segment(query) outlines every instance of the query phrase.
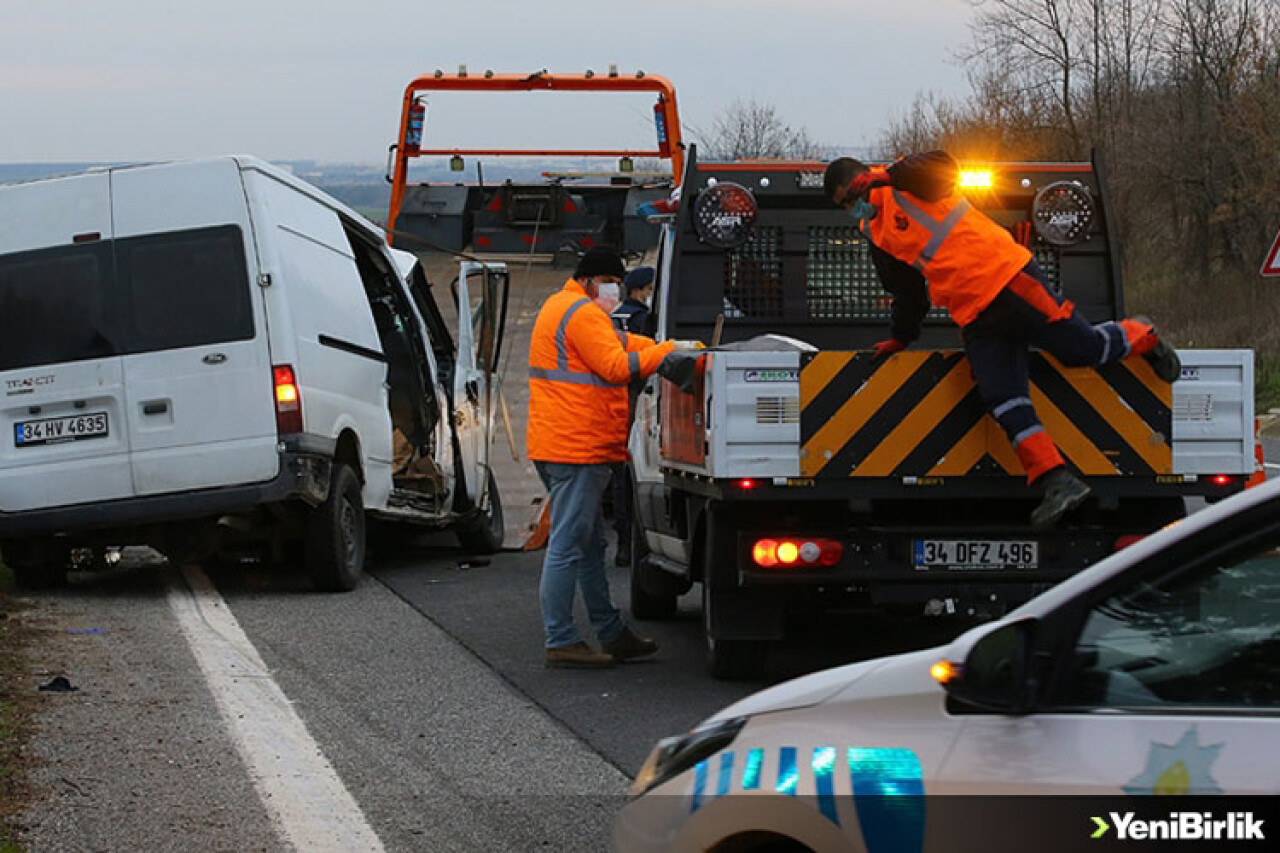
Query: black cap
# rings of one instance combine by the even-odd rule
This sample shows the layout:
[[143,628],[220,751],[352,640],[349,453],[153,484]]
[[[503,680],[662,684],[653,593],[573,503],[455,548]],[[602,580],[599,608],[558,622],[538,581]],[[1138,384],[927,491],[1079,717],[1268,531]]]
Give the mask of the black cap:
[[615,249],[604,247],[594,247],[585,253],[581,258],[574,273],[574,278],[579,280],[595,276],[612,276],[622,280],[627,274],[621,258]]
[[652,283],[655,278],[655,268],[648,266],[640,266],[630,271],[625,278],[623,283],[624,287],[627,292],[644,288]]

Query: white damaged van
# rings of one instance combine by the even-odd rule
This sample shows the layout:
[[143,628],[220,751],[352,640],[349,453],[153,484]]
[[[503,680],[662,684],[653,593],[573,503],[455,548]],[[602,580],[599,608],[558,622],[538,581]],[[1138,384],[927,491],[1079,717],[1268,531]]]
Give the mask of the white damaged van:
[[301,559],[320,589],[350,590],[363,571],[367,516],[428,527],[451,527],[472,551],[496,551],[503,535],[501,502],[488,461],[493,422],[493,366],[497,364],[507,293],[505,267],[463,263],[458,277],[456,341],[413,257],[388,249],[383,232],[342,204],[277,168],[253,158],[240,156],[113,169],[0,187],[0,555],[26,586],[45,586],[63,581],[74,549],[148,543],[173,558],[197,559],[253,545],[275,560]]

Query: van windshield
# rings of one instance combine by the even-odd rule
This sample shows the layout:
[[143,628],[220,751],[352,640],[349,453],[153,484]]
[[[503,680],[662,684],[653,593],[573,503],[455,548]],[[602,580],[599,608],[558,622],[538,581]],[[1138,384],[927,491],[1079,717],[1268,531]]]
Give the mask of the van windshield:
[[255,334],[242,233],[237,226],[228,225],[29,251],[0,256],[0,371],[248,339]]

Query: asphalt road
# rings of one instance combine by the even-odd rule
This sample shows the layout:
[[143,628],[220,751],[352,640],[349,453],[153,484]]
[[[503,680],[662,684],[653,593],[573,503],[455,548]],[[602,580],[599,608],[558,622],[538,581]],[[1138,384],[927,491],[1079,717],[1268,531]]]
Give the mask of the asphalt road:
[[[488,565],[459,569],[472,561],[437,538],[426,549],[393,557],[372,569],[375,577],[624,773],[633,776],[657,739],[686,731],[718,709],[769,684],[837,664],[940,642],[950,635],[948,625],[917,626],[898,631],[882,620],[835,618],[809,628],[798,640],[774,651],[761,681],[717,682],[707,674],[697,587],[682,599],[678,618],[663,622],[632,622],[636,631],[660,642],[658,655],[602,671],[545,669],[537,590],[542,553],[505,553],[494,556]],[[612,569],[610,581],[615,602],[627,611],[627,569]],[[580,606],[577,621],[586,632],[589,622]]]

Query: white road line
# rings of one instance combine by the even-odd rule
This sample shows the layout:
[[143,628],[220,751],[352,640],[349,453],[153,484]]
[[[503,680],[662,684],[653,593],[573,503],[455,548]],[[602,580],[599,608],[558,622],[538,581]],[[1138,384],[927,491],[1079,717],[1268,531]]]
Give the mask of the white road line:
[[247,766],[260,797],[288,843],[299,851],[368,851],[374,853],[385,849],[314,740],[220,595],[200,569],[186,565],[181,570],[187,586],[173,579],[168,589],[168,599],[216,701],[240,755]]

